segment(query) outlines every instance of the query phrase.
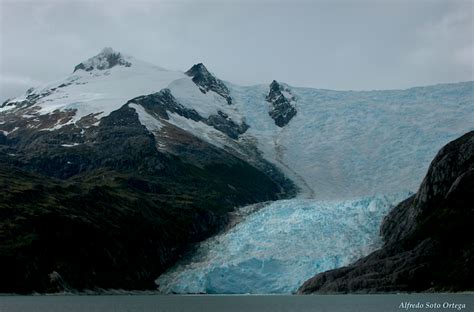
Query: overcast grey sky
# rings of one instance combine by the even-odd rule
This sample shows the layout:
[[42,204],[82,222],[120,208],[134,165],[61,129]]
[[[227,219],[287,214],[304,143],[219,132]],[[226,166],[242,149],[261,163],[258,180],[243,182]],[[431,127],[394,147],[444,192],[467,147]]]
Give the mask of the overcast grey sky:
[[63,78],[72,71],[75,65],[96,54],[106,46],[169,69],[186,70],[194,63],[202,62],[221,79],[240,84],[268,83],[274,78],[296,86],[336,89],[389,89],[448,82],[474,80],[474,0],[463,1],[445,0],[392,0],[364,1],[348,0],[296,1],[221,0],[207,1],[190,0],[172,1],[72,1],[61,0],[45,1],[0,0],[1,27],[0,56],[0,100],[23,93],[28,87]]

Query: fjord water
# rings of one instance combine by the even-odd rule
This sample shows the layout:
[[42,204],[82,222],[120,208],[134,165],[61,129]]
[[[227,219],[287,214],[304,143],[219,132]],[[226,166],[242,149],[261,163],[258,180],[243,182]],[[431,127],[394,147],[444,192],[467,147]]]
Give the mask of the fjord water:
[[[420,310],[427,311],[472,311],[474,304],[474,294],[410,294],[393,295],[322,295],[300,296],[279,295],[267,296],[166,296],[154,295],[112,296],[0,296],[0,311],[17,312],[28,312],[32,311],[41,312],[100,312],[104,311],[125,312],[147,312],[151,311],[170,312],[187,311],[218,312],[248,311],[269,312],[282,311],[289,312],[324,311],[347,312],[356,312],[360,311],[367,312]],[[414,305],[423,306],[423,308],[413,309],[400,308],[409,303]],[[440,308],[436,308],[439,304]]]
[[157,279],[160,291],[166,293],[249,294],[292,293],[306,280],[317,273],[347,265],[380,246],[379,227],[382,219],[393,206],[408,196],[408,191],[394,195],[365,197],[353,200],[325,200],[297,199],[276,201],[249,215],[231,229],[200,244],[195,254],[189,259],[180,263]]

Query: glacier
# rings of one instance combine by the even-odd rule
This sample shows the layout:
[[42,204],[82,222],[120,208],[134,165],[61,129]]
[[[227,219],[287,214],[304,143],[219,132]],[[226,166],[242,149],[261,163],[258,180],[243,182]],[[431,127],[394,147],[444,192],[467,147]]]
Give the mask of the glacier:
[[[299,198],[275,202],[248,216],[233,228],[200,244],[191,258],[181,262],[156,279],[162,293],[215,293],[244,294],[292,293],[306,280],[318,273],[350,264],[381,246],[379,229],[382,219],[390,209],[416,191],[432,159],[443,145],[470,130],[474,129],[474,82],[465,82],[400,90],[368,91],[341,91],[288,87],[295,96],[296,116],[283,128],[277,127],[268,114],[269,104],[264,100],[269,88],[265,85],[249,86],[228,85],[236,109],[251,128],[238,140],[255,142],[265,159],[275,164],[302,189]],[[206,141],[220,147],[230,146],[229,143],[196,123],[184,128]],[[184,122],[176,120],[175,125],[183,126]]]
[[269,88],[265,85],[242,87],[230,85],[231,93],[240,112],[245,116],[250,128],[244,136],[254,137],[265,158],[278,166],[299,185],[307,198],[330,199],[347,199],[377,194],[388,194],[405,190],[416,191],[431,161],[441,147],[474,128],[474,81],[412,88],[403,90],[341,91],[294,87],[286,85],[296,97],[294,104],[299,113],[283,128],[277,127],[268,115],[268,103],[264,100]]
[[301,284],[316,273],[344,266],[369,253],[380,246],[379,227],[382,219],[393,206],[408,196],[410,192],[401,192],[396,194],[372,196],[351,200],[324,200],[296,199],[275,201],[246,216],[238,223],[226,231],[199,244],[196,252],[188,259],[182,261],[156,280],[160,292],[169,293],[248,294],[293,293]]
[[[289,293],[315,273],[345,265],[368,253],[379,245],[378,229],[382,218],[393,206],[416,190],[438,150],[447,143],[474,128],[474,81],[411,88],[403,90],[342,91],[295,87],[282,83],[285,98],[289,96],[298,113],[283,127],[277,126],[269,114],[270,104],[266,99],[270,90],[268,84],[245,86],[224,82],[232,99],[232,106],[215,91],[204,93],[185,72],[168,70],[121,53],[125,66],[108,67],[103,54],[115,53],[107,48],[98,55],[84,62],[85,66],[105,67],[88,71],[76,70],[65,79],[32,89],[0,106],[0,126],[11,120],[5,116],[16,111],[32,126],[38,116],[52,114],[57,111],[75,112],[73,118],[51,125],[47,122],[41,130],[57,130],[64,126],[76,124],[83,118],[93,118],[95,127],[107,115],[125,105],[135,110],[141,123],[157,137],[157,148],[164,153],[169,152],[164,135],[158,135],[171,125],[251,163],[257,154],[276,166],[302,190],[296,199],[274,202],[247,216],[231,229],[216,237],[201,243],[196,252],[188,261],[182,262],[158,278],[161,292],[170,293]],[[150,114],[141,106],[129,101],[139,96],[157,92],[168,89],[181,105],[198,113],[205,118],[221,113],[237,124],[245,122],[250,128],[235,140],[210,125],[170,112],[168,121]],[[12,137],[19,128],[1,126],[0,134]],[[26,114],[20,109],[31,96],[35,105],[26,107]],[[71,141],[61,145],[69,148],[78,143]]]

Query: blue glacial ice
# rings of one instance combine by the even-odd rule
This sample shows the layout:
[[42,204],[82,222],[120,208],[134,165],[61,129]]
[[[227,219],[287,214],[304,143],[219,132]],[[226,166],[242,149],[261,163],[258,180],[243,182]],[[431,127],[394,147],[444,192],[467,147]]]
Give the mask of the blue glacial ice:
[[269,85],[249,87],[231,87],[235,105],[246,119],[249,128],[245,135],[254,137],[265,158],[276,165],[291,179],[300,186],[307,197],[321,199],[347,199],[376,194],[390,194],[405,190],[416,191],[422,180],[432,159],[444,145],[474,128],[474,82],[466,82],[400,90],[370,91],[338,91],[304,88],[289,87],[297,98],[295,106],[298,112],[287,126],[278,128],[268,114],[268,104],[265,100]]
[[167,293],[225,293],[232,294],[255,293],[292,293],[307,279],[317,273],[346,265],[369,253],[380,246],[379,227],[382,219],[393,206],[408,196],[408,191],[394,195],[374,196],[351,200],[330,200],[320,201],[304,199],[297,199],[276,201],[249,215],[241,222],[222,234],[202,242],[193,256],[177,265],[157,279],[160,291]]
[[[265,100],[269,85],[245,87],[229,85],[236,109],[244,116],[250,128],[244,135],[251,142],[255,142],[264,157],[278,167],[301,188],[300,198],[275,202],[248,216],[232,229],[201,244],[192,258],[177,265],[156,280],[164,293],[289,293],[295,291],[302,282],[317,273],[349,264],[380,246],[379,227],[382,219],[393,206],[408,196],[403,190],[416,191],[432,160],[439,149],[447,143],[474,128],[473,90],[474,82],[466,82],[400,90],[380,91],[337,91],[289,87],[296,96],[297,115],[283,128],[278,128],[268,114],[268,104]],[[374,194],[399,194],[388,196],[370,196]],[[303,197],[316,198],[304,201]]]

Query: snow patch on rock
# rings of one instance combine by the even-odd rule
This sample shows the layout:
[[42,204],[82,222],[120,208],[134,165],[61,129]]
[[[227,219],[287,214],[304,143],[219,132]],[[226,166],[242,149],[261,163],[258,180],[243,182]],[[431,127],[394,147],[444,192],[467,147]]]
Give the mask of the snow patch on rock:
[[158,131],[163,127],[163,123],[160,122],[157,116],[153,116],[151,115],[140,105],[129,103],[128,106],[132,108],[137,112],[140,123],[146,127],[149,131]]

